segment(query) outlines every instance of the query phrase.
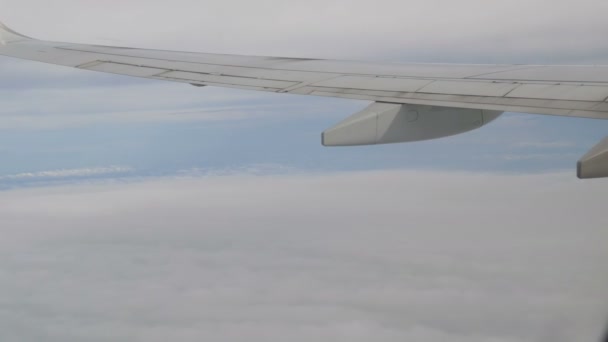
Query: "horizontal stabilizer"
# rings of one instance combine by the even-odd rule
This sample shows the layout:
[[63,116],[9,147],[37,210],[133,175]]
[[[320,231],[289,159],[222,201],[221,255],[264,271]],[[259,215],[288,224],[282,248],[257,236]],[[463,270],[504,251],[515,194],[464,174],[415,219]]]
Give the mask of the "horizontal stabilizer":
[[384,103],[375,103],[362,111],[348,118],[337,125],[325,131],[322,136],[322,142],[324,146],[346,146],[382,144],[428,140],[454,135],[476,129],[492,121],[502,114],[502,112],[470,109]]

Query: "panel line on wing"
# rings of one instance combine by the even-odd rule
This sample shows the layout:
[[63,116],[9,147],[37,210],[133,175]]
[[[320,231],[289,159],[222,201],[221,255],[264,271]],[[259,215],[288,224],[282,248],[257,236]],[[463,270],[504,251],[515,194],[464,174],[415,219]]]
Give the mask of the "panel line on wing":
[[212,81],[205,81],[193,80],[182,78],[163,77],[153,76],[152,79],[177,82],[184,83],[194,84],[202,86],[210,86],[225,87],[243,89],[249,90],[264,91],[269,91],[276,92],[282,89],[280,88],[276,88],[265,85],[254,85],[241,83],[237,84],[233,83],[221,82],[216,80]]
[[478,96],[499,97],[503,97],[517,87],[517,85],[512,83],[498,82],[463,81],[438,80],[429,84],[416,92],[417,93],[445,94],[450,95],[467,95]]
[[287,93],[292,92],[305,87],[315,84],[319,82],[323,82],[338,78],[342,76],[343,75],[337,75],[335,76],[327,77],[318,79],[316,80],[305,82],[301,82],[297,84],[287,88],[281,90],[280,93]]
[[99,60],[80,65],[79,68],[89,70],[131,75],[131,76],[150,77],[160,79],[169,79],[178,81],[186,81],[206,84],[210,83],[250,87],[266,89],[280,90],[292,87],[297,86],[297,82],[269,79],[256,77],[244,76],[228,75],[220,73],[209,73],[195,72],[157,68],[153,66],[132,64],[128,63],[104,61]]
[[[128,63],[124,62],[110,61],[99,61],[97,62],[128,66],[136,68],[144,68],[165,70],[160,74],[154,76],[162,76],[163,74],[175,72],[176,73],[183,73],[201,75],[215,76],[220,77],[231,77],[238,78],[255,80],[274,81],[279,82],[300,83],[302,82],[275,78],[242,75],[220,72],[207,72],[195,71],[177,68],[163,68],[157,67],[153,65],[139,64]],[[313,81],[305,83],[313,83],[319,81],[319,79]],[[274,71],[274,69],[262,69],[265,70]],[[337,77],[340,75],[336,75],[329,78]],[[95,67],[96,63],[91,62]],[[89,69],[88,63],[85,63]]]
[[246,77],[222,75],[214,75],[181,71],[169,71],[158,77],[164,78],[179,79],[199,82],[206,83],[210,82],[215,83],[223,83],[237,85],[253,86],[262,88],[283,89],[296,85],[298,83],[294,82],[277,80],[271,80],[259,78]]
[[[250,70],[256,70],[272,72],[283,71],[288,72],[313,74],[332,74],[336,77],[345,76],[362,77],[395,78],[401,80],[458,80],[462,81],[467,80],[485,82],[498,81],[507,83],[510,82],[521,82],[521,79],[502,78],[495,80],[488,78],[484,78],[484,75],[501,74],[532,69],[547,69],[551,66],[535,65],[513,69],[501,70],[464,77],[449,77],[451,76],[438,77],[424,76],[426,77],[405,76],[407,75],[399,76],[387,73],[377,74],[372,74],[364,72],[334,72],[322,70],[308,70],[278,67],[266,67],[251,65],[225,63],[213,63],[206,61],[188,61],[166,58],[144,57],[132,55],[115,53],[107,51],[99,51],[83,49],[77,49],[73,47],[65,46],[55,47],[55,48],[64,50],[80,52],[134,59],[143,59],[153,61],[199,65],[207,65],[217,67],[223,67],[238,68]],[[544,79],[540,77],[537,79],[527,79],[525,83],[537,83],[541,84],[554,83],[572,83],[581,84],[581,82],[575,82],[571,80],[566,80]],[[585,85],[606,85],[608,82],[592,81],[588,80],[583,82]],[[215,56],[217,54],[200,54],[202,55]],[[253,59],[264,57],[251,57]],[[197,72],[189,70],[182,71]],[[238,77],[244,77],[239,75]]]
[[559,100],[586,101],[594,102],[603,101],[608,97],[608,87],[604,86],[586,86],[576,85],[578,86],[555,84],[551,85],[531,84],[522,84],[505,97],[514,98],[539,99]]
[[335,88],[371,90],[387,91],[408,92],[414,92],[432,83],[433,79],[414,78],[380,77],[377,77],[345,75],[317,82],[312,86]]
[[537,68],[541,68],[546,67],[541,65],[528,66],[524,66],[517,68],[515,64],[513,69],[496,71],[469,76],[468,76],[463,79],[470,79],[483,78],[490,75],[508,72],[518,71],[532,69]]
[[376,91],[370,91],[351,89],[313,88],[310,94],[323,93],[334,94],[335,97],[346,97],[359,99],[359,96],[364,96],[368,99],[378,98],[378,102],[385,98],[393,99],[386,102],[410,103],[411,100],[435,101],[449,101],[461,103],[479,103],[483,105],[514,106],[525,108],[543,108],[548,110],[540,114],[551,114],[551,111],[568,111],[573,110],[578,111],[583,110],[587,111],[602,112],[607,111],[608,105],[604,108],[598,108],[598,105],[604,105],[606,102],[571,100],[555,100],[514,98],[496,97],[471,96],[447,94],[409,93],[383,93]]
[[81,69],[88,70],[118,74],[139,77],[151,77],[169,71],[169,70],[160,68],[143,66],[141,65],[132,65],[121,63],[97,61],[101,63],[85,63],[84,67],[80,67]]
[[393,87],[379,87],[373,84],[366,88],[360,87],[355,84],[319,82],[310,86],[321,89],[331,89],[336,92],[352,92],[365,91],[371,94],[381,96],[387,93],[418,94],[445,95],[456,96],[460,95],[487,98],[504,98],[550,100],[596,102],[605,102],[608,94],[608,86],[577,85],[548,83],[543,84],[537,83],[529,83],[466,81],[436,80],[419,89],[405,87],[401,89]]
[[[153,61],[175,63],[180,63],[198,65],[206,65],[220,67],[226,67],[273,71],[280,71],[295,72],[315,74],[325,74],[339,76],[349,73],[343,73],[323,71],[304,70],[284,68],[273,68],[258,66],[252,66],[235,64],[203,62],[199,61],[186,61],[174,59],[165,59],[150,57],[143,57],[121,54],[106,52],[102,52],[83,49],[78,49],[66,47],[55,47],[55,49],[102,55],[113,56],[134,59],[144,59]],[[354,73],[351,75],[358,75],[377,76],[372,74],[360,74]],[[190,72],[192,71],[184,70]]]
[[606,111],[599,111],[591,109],[584,109],[551,107],[547,107],[545,103],[534,106],[527,104],[511,103],[507,104],[475,101],[459,101],[455,99],[440,99],[436,98],[430,99],[402,98],[350,94],[316,91],[312,91],[310,95],[329,97],[335,97],[371,101],[394,103],[426,105],[445,107],[472,108],[477,109],[494,110],[508,112],[518,112],[539,114],[584,117],[598,119],[606,119]]
[[108,63],[106,61],[96,60],[95,61],[87,62],[76,66],[76,68],[84,69],[88,69],[89,67],[93,67],[100,64],[104,63]]

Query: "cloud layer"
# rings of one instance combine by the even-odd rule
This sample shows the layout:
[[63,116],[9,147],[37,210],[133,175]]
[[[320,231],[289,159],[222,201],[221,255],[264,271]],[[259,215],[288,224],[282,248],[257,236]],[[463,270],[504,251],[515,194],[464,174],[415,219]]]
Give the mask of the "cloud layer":
[[30,35],[59,40],[71,39],[108,44],[133,44],[178,49],[269,55],[352,58],[393,58],[411,60],[455,61],[507,62],[511,60],[532,62],[591,61],[598,56],[607,57],[603,33],[607,28],[603,15],[608,9],[606,3],[595,0],[584,0],[573,3],[567,0],[514,0],[506,2],[433,0],[427,1],[378,0],[373,2],[362,0],[314,0],[298,3],[275,0],[252,1],[236,0],[214,0],[202,2],[194,0],[175,0],[170,4],[140,0],[129,1],[59,0],[42,15],[31,15],[34,9],[45,5],[41,0],[4,1],[5,15],[10,24]]
[[608,282],[605,205],[606,182],[577,182],[569,175],[512,176],[453,173],[387,172],[288,175],[268,177],[237,175],[201,178],[161,179],[128,185],[92,186],[23,190],[0,193],[0,249],[0,339],[26,341],[168,341],[312,341],[465,341],[470,342],[595,341],[608,308],[603,300]]

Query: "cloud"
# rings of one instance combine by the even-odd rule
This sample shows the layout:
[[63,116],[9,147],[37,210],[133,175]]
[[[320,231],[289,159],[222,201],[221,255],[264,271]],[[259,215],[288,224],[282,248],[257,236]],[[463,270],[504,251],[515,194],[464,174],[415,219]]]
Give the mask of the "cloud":
[[563,160],[564,158],[568,158],[575,161],[578,155],[574,153],[563,154],[565,153],[519,153],[517,154],[491,155],[487,155],[484,157],[491,158],[495,158],[497,157],[506,161],[538,160],[545,161],[556,160]]
[[54,186],[62,184],[80,184],[92,182],[113,182],[123,178],[126,182],[127,179],[137,179],[135,169],[127,166],[109,166],[105,167],[97,167],[70,169],[62,169],[32,172],[25,172],[13,174],[0,175],[0,191],[19,188],[35,187]]
[[0,336],[1,340],[44,341],[201,341],[406,341],[529,342],[596,341],[606,313],[606,245],[608,220],[604,214],[605,182],[578,182],[569,175],[549,174],[530,176],[396,171],[353,173],[250,176],[243,174],[201,178],[159,179],[132,184],[31,189],[0,193],[0,250]]
[[124,173],[133,172],[132,168],[121,166],[112,166],[108,167],[87,168],[75,169],[66,169],[46,171],[36,172],[22,173],[10,175],[0,176],[0,181],[12,180],[49,179],[64,178],[83,177],[105,175],[114,175]]
[[608,8],[605,3],[594,0],[582,0],[573,5],[569,0],[549,0],[494,2],[479,0],[465,0],[456,2],[449,0],[418,1],[380,0],[373,2],[362,0],[313,0],[297,3],[274,0],[252,1],[234,0],[214,0],[202,2],[194,0],[176,0],[169,5],[142,0],[122,1],[105,1],[61,0],[40,15],[33,15],[31,9],[45,5],[41,0],[5,0],[5,20],[16,29],[33,36],[62,41],[71,40],[104,44],[132,45],[194,51],[327,58],[365,59],[369,58],[429,61],[523,62],[597,61],[608,57],[603,34],[607,28],[603,15]]
[[570,141],[524,141],[513,144],[514,147],[523,148],[546,149],[558,149],[563,148],[574,147],[578,145],[574,142]]

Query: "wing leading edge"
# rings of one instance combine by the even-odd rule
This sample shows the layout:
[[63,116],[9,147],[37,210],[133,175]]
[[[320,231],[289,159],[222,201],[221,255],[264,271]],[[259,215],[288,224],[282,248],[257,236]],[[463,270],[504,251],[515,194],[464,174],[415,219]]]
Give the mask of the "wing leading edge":
[[[404,106],[402,112],[431,113],[434,107],[451,108],[460,113],[465,109],[476,115],[487,113],[517,112],[569,116],[600,119],[608,119],[608,66],[483,65],[441,64],[399,64],[252,56],[181,52],[65,43],[37,40],[18,33],[0,23],[0,55],[101,72],[205,86],[227,87],[270,92],[357,99]],[[444,131],[451,133],[469,130],[482,125],[484,120],[446,131],[444,126],[455,121],[446,117],[440,121],[431,120],[437,127],[422,125],[427,131],[419,136],[440,137]],[[409,133],[391,141],[411,141],[413,136]],[[598,174],[608,177],[608,168]],[[364,141],[360,137],[354,136],[353,141]],[[374,143],[384,143],[381,138]]]

